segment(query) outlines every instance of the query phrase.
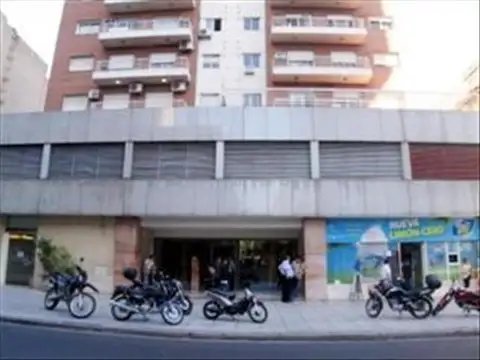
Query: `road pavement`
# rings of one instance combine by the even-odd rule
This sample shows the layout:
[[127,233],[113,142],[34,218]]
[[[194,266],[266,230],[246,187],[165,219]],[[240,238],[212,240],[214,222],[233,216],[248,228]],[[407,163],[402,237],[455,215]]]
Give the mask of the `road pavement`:
[[442,338],[414,340],[366,341],[357,342],[353,341],[278,342],[207,340],[181,340],[122,335],[54,329],[43,327],[8,324],[2,323],[0,327],[0,359],[148,359],[355,359],[359,360],[364,359],[476,359],[480,358],[478,337]]

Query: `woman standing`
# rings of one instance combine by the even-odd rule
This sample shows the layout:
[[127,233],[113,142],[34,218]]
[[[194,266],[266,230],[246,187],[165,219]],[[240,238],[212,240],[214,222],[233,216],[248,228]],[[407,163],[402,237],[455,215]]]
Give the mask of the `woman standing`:
[[467,258],[463,258],[462,260],[462,264],[460,268],[460,273],[463,283],[464,288],[468,289],[470,286],[470,284],[472,276],[472,267],[469,262]]

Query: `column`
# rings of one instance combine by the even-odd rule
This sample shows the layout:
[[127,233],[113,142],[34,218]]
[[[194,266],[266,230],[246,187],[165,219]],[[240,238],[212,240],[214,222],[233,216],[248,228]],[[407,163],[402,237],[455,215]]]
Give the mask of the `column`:
[[412,178],[411,162],[409,145],[407,142],[403,142],[401,145],[402,166],[403,170],[403,178],[406,180],[411,180]]
[[114,285],[124,283],[123,270],[126,267],[133,267],[140,271],[141,261],[140,243],[141,239],[141,227],[140,220],[136,218],[131,218],[123,217],[121,218],[116,218],[114,228],[114,267],[113,265],[114,273]]
[[307,301],[324,300],[328,299],[327,274],[327,256],[326,233],[326,224],[324,219],[305,219],[303,222],[303,239],[305,255],[305,298]]
[[215,177],[218,181],[219,180],[224,178],[224,142],[222,141],[217,141],[216,144],[215,168]]
[[126,179],[130,179],[132,175],[133,157],[134,146],[132,142],[130,141],[125,143],[124,150],[123,174],[122,178]]
[[9,234],[2,229],[0,223],[0,286],[4,285],[6,280],[7,266],[8,262],[9,244]]
[[43,147],[41,161],[40,175],[40,179],[47,179],[49,174],[50,162],[51,148],[51,144],[44,144]]
[[320,158],[319,149],[319,142],[317,141],[311,141],[310,144],[310,156],[311,178],[314,179],[319,179],[320,177],[320,165],[319,156]]

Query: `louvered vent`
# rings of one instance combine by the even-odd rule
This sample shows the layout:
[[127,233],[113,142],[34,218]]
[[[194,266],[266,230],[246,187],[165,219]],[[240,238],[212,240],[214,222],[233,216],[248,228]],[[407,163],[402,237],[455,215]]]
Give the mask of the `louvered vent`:
[[0,146],[0,179],[5,180],[19,180],[38,179],[40,174],[43,145],[16,145],[14,146]]
[[224,177],[228,179],[301,179],[310,178],[310,147],[308,142],[227,142],[225,145],[225,173]]
[[215,143],[211,142],[203,142],[191,143],[179,142],[177,143],[135,143],[134,150],[132,176],[135,179],[215,179]]
[[401,149],[400,144],[370,143],[346,143],[320,143],[319,149],[320,171],[320,177],[325,178],[386,178],[399,179],[403,177]]
[[49,178],[54,179],[121,179],[123,172],[124,150],[124,144],[92,144],[58,145],[52,145],[50,163]]

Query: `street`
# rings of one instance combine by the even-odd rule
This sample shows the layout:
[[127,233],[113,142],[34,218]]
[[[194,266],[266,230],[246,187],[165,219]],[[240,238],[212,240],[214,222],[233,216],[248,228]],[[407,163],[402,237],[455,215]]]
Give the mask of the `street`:
[[262,342],[181,340],[143,337],[53,329],[42,327],[1,323],[0,328],[0,349],[1,359],[137,359],[277,359],[382,359],[390,358],[401,359],[479,359],[479,344],[478,337],[424,339],[420,340],[377,341],[305,342]]

